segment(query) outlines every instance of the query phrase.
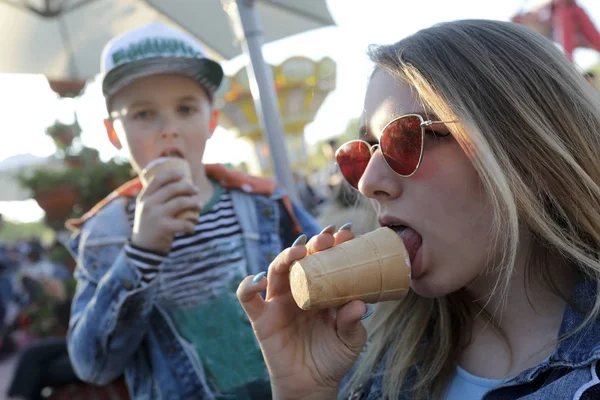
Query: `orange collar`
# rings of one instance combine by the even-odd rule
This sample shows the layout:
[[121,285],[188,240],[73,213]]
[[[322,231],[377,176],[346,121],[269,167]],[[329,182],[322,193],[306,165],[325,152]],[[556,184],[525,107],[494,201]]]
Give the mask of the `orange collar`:
[[[240,190],[248,193],[265,195],[269,196],[273,194],[277,186],[276,182],[271,179],[249,175],[241,171],[229,169],[220,164],[205,164],[205,171],[208,177],[218,182],[223,188]],[[115,199],[122,197],[135,197],[142,190],[142,184],[139,178],[137,177],[120,186],[93,207],[80,218],[72,219],[67,220],[65,226],[72,231],[78,231],[83,225],[87,221],[95,215],[103,208]],[[282,200],[292,220],[294,232],[301,235],[302,230],[293,211],[292,204],[288,196],[284,196]]]

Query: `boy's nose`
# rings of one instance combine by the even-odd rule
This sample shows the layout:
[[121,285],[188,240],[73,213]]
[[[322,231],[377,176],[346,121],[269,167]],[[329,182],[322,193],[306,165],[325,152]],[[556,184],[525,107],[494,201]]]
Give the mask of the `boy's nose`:
[[161,132],[161,137],[164,139],[177,138],[178,136],[178,134],[176,130],[163,130],[162,134]]
[[176,119],[171,116],[167,115],[161,118],[160,129],[161,139],[165,140],[177,138],[179,135],[179,127]]

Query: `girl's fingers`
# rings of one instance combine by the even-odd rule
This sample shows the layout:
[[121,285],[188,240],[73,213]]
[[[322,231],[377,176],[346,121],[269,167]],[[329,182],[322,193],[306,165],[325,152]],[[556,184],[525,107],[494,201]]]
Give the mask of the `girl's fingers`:
[[342,243],[355,238],[355,236],[354,231],[353,233],[351,229],[342,229],[337,232],[334,235],[335,242],[334,245],[338,245]]
[[306,256],[306,247],[302,240],[294,246],[287,249],[280,253],[269,266],[266,299],[267,300],[279,295],[290,294],[289,272],[291,266],[294,262],[303,258]]
[[307,245],[307,254],[312,254],[319,251],[322,251],[331,247],[334,245],[334,238],[332,232],[324,232],[326,233],[321,233],[311,238]]
[[258,319],[262,313],[266,304],[260,294],[260,293],[266,289],[267,285],[267,280],[264,276],[264,272],[255,276],[248,276],[241,282],[237,290],[237,296],[243,308],[250,320],[252,322]]

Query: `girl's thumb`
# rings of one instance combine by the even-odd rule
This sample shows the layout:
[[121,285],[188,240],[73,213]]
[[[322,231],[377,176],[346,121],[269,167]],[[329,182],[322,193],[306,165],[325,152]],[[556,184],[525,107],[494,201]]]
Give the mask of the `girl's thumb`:
[[336,315],[337,333],[339,338],[346,346],[349,350],[358,355],[361,351],[367,339],[367,332],[360,319],[370,311],[362,301],[352,301],[339,309]]

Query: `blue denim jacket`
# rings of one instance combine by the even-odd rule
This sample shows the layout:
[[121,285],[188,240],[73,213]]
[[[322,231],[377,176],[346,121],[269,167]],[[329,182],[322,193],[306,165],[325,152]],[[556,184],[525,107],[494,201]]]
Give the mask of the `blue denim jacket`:
[[[101,385],[108,383],[124,373],[131,396],[137,399],[215,399],[208,386],[194,346],[182,338],[174,328],[168,314],[155,303],[155,286],[140,287],[140,275],[125,257],[123,246],[132,233],[126,214],[126,199],[120,198],[113,201],[99,211],[68,244],[77,261],[75,276],[78,283],[72,306],[68,337],[68,350],[75,371],[82,380]],[[282,249],[291,245],[296,237],[291,228],[292,224],[281,201],[284,192],[278,190],[270,197],[231,190],[232,202],[243,232],[249,274],[255,274],[267,268],[269,264]],[[293,211],[304,233],[311,237],[319,232],[319,226],[307,212],[293,204]]]
[[[483,400],[560,400],[564,399],[583,400],[600,399],[600,321],[597,319],[575,335],[557,345],[549,359],[511,379],[486,394]],[[595,282],[583,280],[575,288],[570,300],[581,309],[586,310],[592,307],[597,294],[597,290]],[[564,313],[559,335],[562,336],[576,329],[584,319],[584,315],[572,307],[567,305]],[[382,398],[381,390],[382,380],[379,375],[371,381],[364,390],[352,394],[351,399],[360,399],[373,400]],[[397,398],[401,400],[407,400],[411,398],[409,390]]]

